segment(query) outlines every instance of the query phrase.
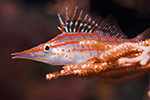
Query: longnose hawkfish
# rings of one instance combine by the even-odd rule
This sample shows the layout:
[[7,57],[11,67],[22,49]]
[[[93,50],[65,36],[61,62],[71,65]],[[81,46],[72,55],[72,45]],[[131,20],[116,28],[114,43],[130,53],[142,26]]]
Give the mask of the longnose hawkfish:
[[[70,76],[93,77],[98,77],[104,79],[113,79],[112,77],[119,75],[125,75],[136,70],[137,71],[139,71],[143,69],[145,73],[145,68],[141,67],[119,67],[119,65],[117,65],[117,59],[120,57],[135,57],[141,54],[141,50],[135,48],[132,44],[136,43],[138,45],[147,45],[145,44],[146,42],[148,46],[149,40],[143,41],[141,40],[145,40],[148,36],[150,31],[150,29],[148,29],[134,38],[130,39],[127,39],[127,36],[122,32],[113,16],[109,16],[105,19],[99,24],[92,20],[90,16],[87,13],[84,17],[83,14],[83,10],[80,11],[78,16],[77,13],[76,15],[78,7],[75,7],[75,9],[71,18],[69,17],[68,13],[68,9],[66,6],[66,10],[65,21],[63,21],[59,13],[58,14],[58,18],[60,23],[60,27],[57,28],[62,32],[58,35],[52,39],[45,43],[43,43],[33,48],[20,52],[10,54],[13,55],[13,59],[19,58],[24,59],[28,59],[42,62],[53,65],[65,65],[61,71],[47,74],[46,77],[47,79],[56,78],[59,76]],[[136,76],[133,76],[129,78],[132,78]],[[139,75],[143,73],[144,72],[140,73],[139,74]],[[121,78],[118,79],[121,80]],[[116,67],[113,66],[118,66]],[[137,74],[136,77],[138,76]]]

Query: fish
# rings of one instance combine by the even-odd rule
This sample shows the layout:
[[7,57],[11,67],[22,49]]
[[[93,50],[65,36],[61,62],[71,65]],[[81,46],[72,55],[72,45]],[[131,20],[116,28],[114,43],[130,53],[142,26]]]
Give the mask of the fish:
[[[58,65],[75,64],[79,64],[84,62],[92,58],[96,58],[99,54],[107,49],[107,46],[105,48],[105,45],[113,45],[119,44],[125,42],[138,42],[142,40],[144,40],[149,37],[150,29],[150,28],[147,29],[136,37],[129,39],[127,37],[122,31],[119,26],[115,18],[111,15],[107,17],[99,24],[94,20],[87,14],[83,16],[83,10],[80,10],[78,15],[77,12],[78,7],[76,6],[71,17],[69,17],[68,12],[68,8],[66,7],[65,17],[65,21],[60,17],[62,16],[58,13],[58,18],[60,25],[60,26],[56,27],[59,29],[61,33],[55,37],[45,43],[40,44],[37,46],[30,49],[19,52],[11,53],[12,57],[12,59],[25,59],[37,61],[53,65]],[[96,42],[101,42],[103,47],[97,48],[91,45]]]

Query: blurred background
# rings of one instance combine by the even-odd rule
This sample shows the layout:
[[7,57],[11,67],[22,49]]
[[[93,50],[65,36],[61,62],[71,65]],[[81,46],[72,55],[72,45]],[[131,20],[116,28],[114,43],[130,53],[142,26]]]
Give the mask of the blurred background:
[[37,62],[26,60],[12,60],[10,54],[13,52],[25,50],[47,41],[51,39],[55,36],[60,33],[56,27],[60,24],[59,23],[57,17],[58,11],[64,18],[65,10],[66,5],[69,9],[69,14],[71,15],[76,5],[78,5],[80,9],[84,9],[85,12],[90,14],[90,16],[98,22],[99,22],[103,19],[110,14],[114,15],[124,33],[128,35],[129,39],[139,34],[150,26],[150,0],[0,0],[0,52],[1,56],[0,61],[0,100],[148,100],[147,94],[148,86],[148,75],[143,76],[142,78],[124,82],[118,83],[106,83],[100,82],[94,79],[83,79],[65,78],[65,77],[50,81],[45,80],[45,75],[50,72],[53,72],[60,69],[62,66],[53,66]]

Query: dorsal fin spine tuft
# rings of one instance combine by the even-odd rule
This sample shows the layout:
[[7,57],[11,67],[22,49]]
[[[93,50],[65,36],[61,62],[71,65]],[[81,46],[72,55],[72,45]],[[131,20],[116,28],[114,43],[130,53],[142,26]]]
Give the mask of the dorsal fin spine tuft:
[[59,13],[57,13],[59,21],[62,27],[64,24],[64,22],[63,22],[61,17]]
[[77,15],[77,12],[78,6],[76,6],[73,13],[71,18],[69,18],[68,9],[66,6],[65,21],[64,23],[59,13],[57,14],[58,16],[59,21],[61,26],[57,28],[63,33],[66,32],[85,32],[83,33],[87,32],[90,33],[94,32],[101,35],[111,36],[121,38],[126,38],[126,35],[123,34],[118,25],[116,21],[113,16],[109,16],[99,24],[94,21],[96,20],[92,20],[87,13],[84,17],[82,17],[83,11],[82,9],[79,13],[79,15]]
[[77,11],[78,7],[79,6],[76,6],[74,12],[72,16],[72,19],[71,20],[73,21]]
[[80,28],[82,27],[85,20],[87,19],[88,15],[87,13],[84,18],[80,24],[77,30],[79,33]]
[[[59,13],[57,13],[58,17],[61,27],[63,27],[65,25],[64,22],[63,22],[61,17]],[[66,31],[62,28],[58,27],[58,29],[63,33]]]
[[76,22],[75,23],[75,24],[73,32],[76,32],[76,30],[78,23],[81,18],[81,17],[83,10],[81,10]]
[[68,11],[68,7],[66,7],[66,10],[65,19],[67,23],[69,19]]

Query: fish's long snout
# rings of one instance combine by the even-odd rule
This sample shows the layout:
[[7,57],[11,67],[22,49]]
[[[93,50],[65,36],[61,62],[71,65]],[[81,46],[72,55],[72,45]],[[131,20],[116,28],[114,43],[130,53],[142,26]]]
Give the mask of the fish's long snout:
[[36,58],[34,57],[38,56],[38,52],[42,51],[41,46],[41,45],[38,46],[33,48],[20,52],[11,53],[12,57],[12,59],[18,59],[19,58],[23,59],[27,59],[30,58],[28,59],[32,58]]
[[28,53],[18,52],[16,53],[11,53],[12,57],[10,58],[15,59],[20,59],[23,58],[21,59],[32,57],[34,56],[30,54],[32,53]]

